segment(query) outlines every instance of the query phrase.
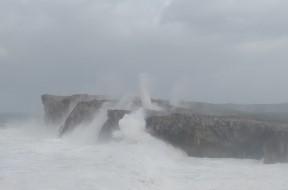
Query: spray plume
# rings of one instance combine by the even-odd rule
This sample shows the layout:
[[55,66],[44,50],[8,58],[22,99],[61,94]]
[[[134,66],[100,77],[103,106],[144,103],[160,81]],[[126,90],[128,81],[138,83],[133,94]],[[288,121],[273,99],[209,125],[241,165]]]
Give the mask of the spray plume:
[[162,109],[158,106],[152,103],[151,97],[150,95],[148,82],[148,78],[146,74],[142,74],[139,76],[140,88],[140,96],[142,105],[144,109],[155,110],[160,110]]

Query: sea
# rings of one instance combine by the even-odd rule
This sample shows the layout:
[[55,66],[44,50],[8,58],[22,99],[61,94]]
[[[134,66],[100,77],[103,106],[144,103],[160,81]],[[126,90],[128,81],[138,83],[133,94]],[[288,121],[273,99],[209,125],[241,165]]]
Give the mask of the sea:
[[120,128],[119,133],[115,134],[117,140],[98,143],[97,137],[103,114],[98,116],[91,124],[79,127],[72,133],[62,138],[57,135],[57,126],[46,125],[40,117],[20,118],[2,114],[0,128],[0,190],[288,190],[288,164],[278,164],[264,165],[261,160],[212,158],[199,158],[189,157],[181,151],[151,136],[145,132],[145,122],[142,111],[138,110],[137,112],[127,115],[119,122]]

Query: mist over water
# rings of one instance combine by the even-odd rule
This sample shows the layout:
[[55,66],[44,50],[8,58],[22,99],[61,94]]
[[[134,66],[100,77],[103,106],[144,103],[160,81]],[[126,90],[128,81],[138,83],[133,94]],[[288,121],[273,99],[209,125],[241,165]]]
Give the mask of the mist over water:
[[99,133],[102,127],[106,121],[107,119],[107,111],[109,107],[108,105],[104,104],[96,114],[94,117],[94,118],[91,123],[87,124],[80,124],[80,126],[77,126],[69,135],[65,136],[66,139],[72,141],[72,142],[76,142],[82,144],[95,144],[99,135]]
[[[125,190],[129,189],[144,190],[173,190],[177,189],[184,190],[190,189],[201,190],[229,190],[233,189],[238,190],[269,190],[273,189],[286,190],[288,185],[287,174],[287,164],[264,165],[258,161],[250,160],[222,159],[189,158],[180,151],[145,133],[143,126],[143,120],[144,114],[143,110],[138,110],[126,116],[120,121],[120,128],[122,133],[121,140],[98,144],[96,141],[92,142],[88,134],[93,131],[91,125],[85,127],[87,131],[79,134],[77,130],[64,138],[58,138],[55,132],[38,121],[34,121],[23,123],[10,123],[4,128],[0,128],[0,189],[11,190],[29,190],[33,189],[50,190],[89,190],[93,189],[114,190]],[[96,118],[94,124],[103,122]],[[84,137],[79,142],[80,137]]]
[[[183,105],[183,100],[191,100],[194,107],[208,114],[213,113],[214,103],[223,103],[220,110],[229,116],[245,118],[247,109],[257,113],[251,118],[264,118],[263,121],[287,123],[288,107],[286,103],[272,106],[269,110],[267,103],[287,102],[288,90],[281,85],[287,78],[287,58],[288,42],[287,11],[288,1],[273,0],[255,1],[212,0],[208,1],[184,0],[45,0],[0,0],[0,112],[35,112],[40,115],[37,104],[40,93],[71,94],[75,92],[94,94],[103,93],[113,97],[119,97],[122,93],[127,93],[117,102],[104,103],[94,116],[92,122],[71,127],[63,136],[59,138],[59,131],[65,127],[66,119],[56,126],[45,123],[41,117],[29,118],[20,114],[0,114],[0,190],[251,190],[288,190],[288,164],[263,165],[262,161],[245,159],[203,158],[188,157],[183,151],[153,136],[146,131],[146,114],[161,110],[166,101],[156,101],[151,94],[149,75],[144,73],[138,76],[139,84],[138,88],[130,94],[130,90],[135,88],[135,75],[144,71],[152,73],[161,85],[154,91],[159,97],[168,99],[175,110]],[[108,119],[108,112],[112,110],[120,111],[131,110],[119,122],[109,141],[99,141],[101,129]],[[227,144],[231,143],[229,133],[239,137],[240,145],[246,145],[246,134],[242,143],[242,126],[238,127],[240,132],[225,133],[235,121],[224,120],[223,124],[230,126],[221,131],[229,140]],[[66,120],[80,102],[76,101],[70,105]],[[256,105],[234,105],[229,103],[261,103],[259,111]],[[213,137],[205,127],[203,135],[209,136],[202,141],[209,141]],[[196,127],[193,133],[196,140],[200,139]],[[223,119],[215,117],[215,123],[221,125]],[[281,153],[283,148],[282,139],[278,145]],[[205,119],[197,119],[197,123],[207,123]],[[230,113],[230,107],[241,107]],[[222,136],[216,129],[215,134],[217,138]],[[247,142],[251,143],[252,151],[255,139]],[[201,105],[203,101],[213,103]],[[244,121],[243,132],[247,128]],[[273,136],[277,140],[278,134]]]
[[158,106],[152,103],[151,96],[149,90],[149,82],[148,75],[144,74],[141,74],[139,77],[140,94],[142,104],[143,108],[147,109],[156,110],[160,110],[162,109]]
[[[58,137],[58,127],[44,124],[42,120],[36,119],[28,121],[9,122],[5,126],[0,128],[0,189],[11,190],[32,190],[36,189],[47,190],[131,190],[186,190],[190,189],[197,190],[269,190],[273,189],[280,190],[287,190],[288,185],[287,164],[263,165],[260,161],[250,160],[221,159],[191,158],[179,150],[152,136],[146,132],[145,109],[159,109],[152,103],[147,83],[147,78],[140,76],[140,94],[142,106],[127,114],[119,122],[119,131],[115,131],[113,135],[114,140],[105,143],[97,141],[101,128],[107,119],[107,110],[112,106],[105,103],[96,114],[92,122],[88,124],[83,124],[62,138]],[[130,98],[125,98],[115,105],[119,108],[131,107]]]
[[[252,160],[219,159],[193,158],[189,157],[181,151],[152,136],[146,132],[145,109],[159,109],[157,105],[153,105],[149,91],[146,78],[142,75],[140,79],[140,94],[142,106],[125,115],[119,122],[119,130],[113,133],[114,140],[105,143],[97,141],[101,128],[107,119],[107,110],[116,105],[103,104],[100,110],[96,113],[92,122],[88,124],[83,124],[62,138],[58,137],[58,127],[44,124],[42,120],[36,119],[25,121],[10,122],[0,129],[0,190],[32,190],[36,189],[47,190],[145,190],[223,190],[287,190],[288,185],[287,164],[263,165],[260,161]],[[131,98],[125,98],[116,104],[117,109],[131,107]]]

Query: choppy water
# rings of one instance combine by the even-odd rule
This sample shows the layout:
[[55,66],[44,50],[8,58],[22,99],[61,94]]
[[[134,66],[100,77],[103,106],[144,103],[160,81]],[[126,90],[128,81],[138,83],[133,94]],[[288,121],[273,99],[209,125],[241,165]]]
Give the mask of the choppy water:
[[[27,123],[9,124],[4,128],[0,128],[0,189],[7,190],[125,190],[288,190],[288,164],[263,165],[260,161],[250,160],[189,158],[181,152],[146,134],[139,141],[132,138],[126,138],[118,142],[113,142],[105,144],[98,144],[89,140],[85,141],[78,141],[75,134],[63,139],[57,138],[53,130],[50,130],[38,122],[25,122]],[[127,123],[133,123],[131,120]]]

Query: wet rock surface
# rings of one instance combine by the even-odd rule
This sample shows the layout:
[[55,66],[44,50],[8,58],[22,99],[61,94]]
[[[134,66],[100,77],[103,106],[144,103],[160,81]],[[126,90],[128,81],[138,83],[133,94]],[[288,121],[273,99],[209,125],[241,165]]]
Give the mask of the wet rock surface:
[[165,116],[151,116],[146,120],[147,128],[151,133],[153,135],[164,140],[169,143],[184,150],[189,156],[204,157],[222,157],[241,158],[264,159],[264,163],[286,162],[288,161],[287,157],[288,153],[287,149],[288,135],[288,131],[282,126],[257,121],[238,119],[232,119],[201,115],[188,115],[175,113]]
[[64,125],[61,127],[59,132],[60,136],[64,135],[64,134],[69,132],[73,130],[76,126],[87,123],[91,122],[101,107],[106,101],[104,100],[92,100],[90,101],[83,101],[78,103],[74,108],[65,121]]
[[288,136],[287,132],[279,131],[272,131],[266,140],[264,144],[264,154],[263,158],[264,163],[269,164],[281,162],[288,162]]
[[47,123],[54,124],[54,125],[63,123],[66,119],[67,117],[74,108],[79,102],[86,101],[90,101],[96,99],[100,100],[104,99],[104,97],[85,94],[79,94],[68,96],[60,96],[45,94],[41,96],[42,103],[44,108],[45,116],[45,118],[44,118]]
[[113,132],[119,130],[119,122],[124,116],[125,115],[130,113],[131,112],[127,110],[123,110],[118,109],[114,110],[108,110],[107,115],[107,120],[104,124],[100,131],[99,136],[99,141],[106,141],[111,140],[113,136]]
[[[202,157],[221,157],[240,158],[263,159],[264,163],[269,163],[288,162],[288,123],[271,120],[267,121],[254,116],[249,113],[249,117],[242,113],[239,115],[212,115],[199,113],[193,108],[174,107],[162,100],[162,111],[146,110],[146,130],[152,135],[165,141],[170,144],[181,149],[191,156]],[[63,121],[59,132],[60,136],[72,131],[76,127],[92,121],[95,115],[104,104],[111,101],[99,96],[81,95],[74,95],[65,97],[61,96],[43,95],[42,100],[44,107],[46,121],[59,124],[62,119]],[[111,107],[107,110],[107,119],[100,131],[99,136],[99,141],[104,141],[113,139],[113,132],[119,130],[119,121],[125,114],[129,114],[132,110]],[[138,100],[134,102],[134,109],[139,104]]]

